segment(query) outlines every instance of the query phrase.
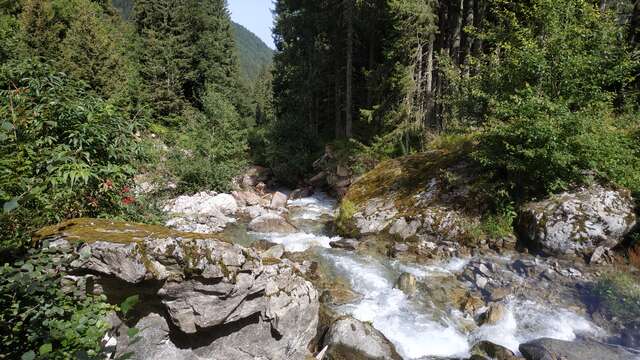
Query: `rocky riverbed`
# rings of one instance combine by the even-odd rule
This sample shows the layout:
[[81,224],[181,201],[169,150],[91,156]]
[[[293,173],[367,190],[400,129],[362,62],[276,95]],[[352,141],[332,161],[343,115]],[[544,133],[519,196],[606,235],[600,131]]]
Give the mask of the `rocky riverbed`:
[[[471,249],[454,242],[412,239],[425,225],[413,227],[410,220],[388,220],[389,213],[378,211],[362,217],[375,227],[375,218],[387,222],[382,233],[369,232],[354,239],[336,236],[337,200],[311,189],[271,191],[251,176],[232,195],[207,192],[171,199],[165,206],[168,228],[83,219],[44,229],[37,236],[65,254],[76,254],[68,282],[83,285],[91,292],[104,294],[115,304],[131,294],[140,294],[140,303],[133,317],[120,318],[114,313],[112,321],[114,327],[106,341],[115,357],[130,353],[134,359],[386,359],[426,360],[431,359],[529,359],[639,359],[640,352],[618,346],[630,338],[640,338],[640,334],[623,333],[615,324],[593,312],[588,295],[590,285],[609,268],[614,254],[607,248],[578,262],[575,257],[535,256],[511,246],[483,246]],[[626,229],[630,220],[625,211],[601,221]],[[626,209],[624,201],[614,201],[607,192],[608,208]],[[596,240],[604,227],[597,224],[588,232]],[[125,335],[132,326],[140,330],[136,341]],[[600,246],[603,241],[594,241],[582,245]],[[570,199],[574,204],[589,194]],[[532,212],[546,207],[541,205],[531,206]],[[560,220],[548,226],[562,227]],[[559,244],[558,238],[543,244]]]
[[[466,254],[460,251],[451,251],[453,255],[437,259],[416,261],[415,257],[408,257],[376,248],[370,244],[384,241],[370,237],[359,240],[344,239],[335,235],[333,222],[335,218],[337,201],[322,193],[313,196],[287,200],[286,206],[274,207],[268,199],[257,205],[246,204],[237,210],[245,215],[244,221],[230,225],[226,232],[232,239],[246,246],[261,244],[281,245],[289,258],[300,263],[310,262],[314,265],[306,277],[312,280],[321,293],[322,305],[330,310],[334,318],[345,316],[370,324],[392,344],[395,352],[403,359],[468,358],[479,351],[475,345],[484,341],[501,346],[516,356],[522,356],[519,345],[542,338],[570,341],[593,339],[604,342],[616,342],[617,334],[611,333],[602,319],[593,320],[589,313],[589,304],[585,302],[583,289],[607,267],[547,257],[539,257],[513,251],[499,253],[489,250]],[[256,228],[255,223],[266,216],[273,223],[269,226]],[[246,210],[247,206],[263,206],[262,211]],[[323,349],[320,341],[313,350],[318,352]]]

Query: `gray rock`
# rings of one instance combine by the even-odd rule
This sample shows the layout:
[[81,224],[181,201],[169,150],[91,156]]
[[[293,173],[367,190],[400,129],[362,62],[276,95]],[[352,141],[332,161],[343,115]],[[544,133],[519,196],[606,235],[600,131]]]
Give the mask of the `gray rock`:
[[483,358],[489,359],[500,360],[516,360],[518,359],[513,352],[506,348],[502,346],[492,343],[488,341],[481,341],[473,346],[470,352],[475,356],[479,356]]
[[273,195],[270,206],[270,208],[274,209],[278,209],[286,207],[287,203],[288,197],[287,195],[281,192],[275,192]]
[[415,277],[411,274],[407,273],[403,273],[398,279],[394,287],[404,292],[404,293],[408,295],[412,295],[416,293],[417,289],[417,281]]
[[330,246],[333,248],[337,248],[345,250],[353,251],[357,249],[359,242],[358,240],[352,239],[340,239],[342,240],[334,241],[330,242]]
[[494,325],[506,317],[507,311],[506,307],[500,303],[491,303],[487,311],[481,315],[480,320],[480,325]]
[[280,259],[284,255],[285,249],[282,245],[278,244],[270,248],[266,251],[262,253],[262,257],[265,258]]
[[640,359],[640,352],[620,347],[603,344],[592,340],[578,340],[571,342],[545,338],[536,340],[520,345],[519,350],[527,360],[584,360],[588,359],[601,360],[636,360]]
[[520,230],[524,238],[533,246],[551,255],[560,256],[591,255],[599,246],[610,247],[615,247],[635,225],[637,220],[634,210],[635,204],[629,192],[621,190],[610,190],[598,185],[587,188],[583,188],[576,191],[564,193],[539,202],[527,204],[521,211],[520,220]]
[[252,220],[248,225],[248,229],[251,231],[263,233],[293,233],[297,231],[297,230],[294,226],[287,222],[285,218],[276,214],[266,213]]
[[487,287],[488,281],[489,280],[485,277],[479,274],[476,274],[475,277],[475,282],[477,287],[481,289],[484,289],[486,285]]
[[[140,320],[138,327],[142,332],[142,341],[129,344],[125,341],[118,341],[117,353],[135,352],[135,359],[220,359],[252,360],[257,359],[303,359],[307,353],[307,347],[316,334],[319,308],[318,294],[314,287],[300,276],[298,270],[288,261],[262,261],[263,257],[258,250],[245,248],[210,237],[196,237],[162,228],[142,225],[138,226],[102,221],[98,229],[91,233],[90,224],[75,232],[72,224],[59,226],[60,233],[51,237],[58,246],[63,241],[87,241],[78,252],[79,259],[73,263],[72,273],[92,272],[107,297],[116,300],[132,294],[140,294],[142,301],[138,306],[146,313],[167,314],[162,316],[152,314]],[[282,249],[270,248],[270,256],[276,257],[282,253]],[[114,239],[118,242],[100,241],[100,237]]]
[[139,245],[136,243],[123,244],[98,241],[93,243],[84,245],[79,249],[80,258],[72,263],[72,266],[100,273],[105,275],[114,276],[130,283],[138,283],[144,280],[147,276],[147,271],[142,258]]
[[123,357],[128,353],[131,354],[131,359],[136,360],[148,360],[152,359],[163,360],[172,360],[176,359],[183,360],[201,360],[191,349],[180,349],[171,341],[169,324],[165,318],[155,313],[151,313],[136,323],[135,328],[140,331],[133,339],[129,339],[125,330],[118,340],[118,350],[117,354],[118,358]]
[[384,230],[392,221],[398,212],[393,203],[393,201],[386,201],[378,198],[369,200],[366,204],[363,211],[360,211],[354,214],[353,218],[360,235],[377,234]]
[[355,359],[382,359],[401,360],[393,345],[385,336],[368,323],[364,323],[350,317],[346,317],[335,321],[330,327],[324,339],[323,347],[328,346],[326,354],[329,360]]
[[259,195],[252,191],[233,191],[232,194],[240,206],[255,206],[261,204],[262,200]]
[[421,225],[420,220],[412,220],[408,222],[404,217],[402,217],[394,222],[388,232],[392,235],[396,235],[402,239],[405,240],[413,236],[415,236]]

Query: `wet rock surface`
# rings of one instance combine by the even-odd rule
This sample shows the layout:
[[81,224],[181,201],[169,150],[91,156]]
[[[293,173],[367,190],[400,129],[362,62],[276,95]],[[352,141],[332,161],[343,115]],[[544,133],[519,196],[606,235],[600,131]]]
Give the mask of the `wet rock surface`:
[[[244,248],[210,236],[173,232],[164,228],[87,219],[79,226],[92,226],[93,233],[74,228],[73,222],[66,223],[42,233],[42,237],[48,240],[53,248],[72,248],[80,257],[72,263],[72,272],[78,274],[91,273],[96,279],[95,291],[103,293],[115,301],[133,293],[142,295],[140,306],[143,312],[156,313],[140,317],[139,324],[143,325],[144,341],[117,350],[121,354],[135,350],[137,359],[187,359],[200,358],[225,359],[303,359],[307,351],[307,345],[314,338],[318,319],[318,294],[314,287],[298,275],[298,266],[287,260],[263,261],[263,255],[255,249]],[[282,251],[269,249],[267,253],[271,260]]]
[[359,321],[349,317],[345,317],[337,320],[330,326],[324,338],[323,345],[327,347],[326,356],[327,360],[357,360],[361,359],[400,360],[401,358],[396,351],[392,343],[381,333],[370,324]]
[[284,234],[289,233],[293,233],[298,230],[283,217],[277,214],[270,213],[266,213],[255,218],[248,224],[248,229],[255,232],[264,233],[280,233]]
[[615,346],[603,344],[598,342],[589,340],[563,341],[551,339],[538,339],[520,346],[520,351],[524,356],[526,360],[555,360],[559,359],[568,360],[601,359],[604,360],[636,360],[640,358],[640,352]]

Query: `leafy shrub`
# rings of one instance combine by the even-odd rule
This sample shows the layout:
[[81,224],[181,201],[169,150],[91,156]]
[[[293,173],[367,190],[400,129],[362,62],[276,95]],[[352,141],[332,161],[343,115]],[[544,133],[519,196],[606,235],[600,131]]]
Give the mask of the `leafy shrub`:
[[182,127],[175,143],[176,150],[169,156],[168,165],[179,181],[179,189],[188,191],[209,190],[225,191],[230,189],[232,179],[247,165],[247,136],[246,131],[242,126],[240,117],[231,103],[224,97],[211,88],[205,94],[202,99],[203,107],[203,112],[192,110],[185,113]]
[[498,187],[519,199],[525,199],[563,190],[574,184],[583,184],[594,178],[610,181],[634,189],[640,189],[640,164],[637,160],[640,150],[638,144],[622,129],[616,127],[612,113],[606,105],[599,104],[576,111],[571,111],[567,104],[530,93],[513,96],[510,102],[498,104],[495,116],[479,136],[479,149],[472,155],[498,182]]
[[32,251],[30,257],[12,265],[6,264],[0,268],[0,358],[15,359],[63,359],[78,358],[97,359],[101,351],[101,340],[110,327],[105,320],[108,313],[116,308],[105,303],[105,298],[64,292],[62,281],[64,275],[60,270],[60,266],[73,258],[68,254],[62,258],[54,257],[46,251],[39,253]]
[[619,318],[622,322],[631,322],[640,320],[640,280],[632,275],[627,273],[618,272],[606,275],[600,278],[593,289],[593,294],[597,299],[599,307],[607,316]]
[[0,202],[4,207],[0,220],[0,250],[19,249],[28,241],[30,232],[49,223],[72,217],[87,216],[102,216],[122,214],[134,200],[127,186],[134,171],[131,163],[138,153],[138,146],[134,134],[138,126],[136,122],[129,119],[117,108],[92,95],[87,94],[83,85],[70,79],[63,74],[54,72],[48,65],[29,60],[20,62],[10,62],[0,67],[0,117],[2,121],[0,129]]

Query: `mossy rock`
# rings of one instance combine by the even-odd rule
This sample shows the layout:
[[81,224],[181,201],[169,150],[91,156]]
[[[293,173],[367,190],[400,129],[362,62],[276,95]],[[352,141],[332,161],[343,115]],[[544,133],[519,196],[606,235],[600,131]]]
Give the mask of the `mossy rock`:
[[[487,234],[475,234],[474,229],[484,229],[482,222],[487,215],[490,203],[487,191],[487,181],[475,163],[469,158],[470,146],[463,145],[458,147],[438,149],[385,161],[359,179],[352,185],[342,201],[337,222],[338,227],[342,235],[356,237],[372,233],[401,233],[401,241],[414,238],[415,229],[411,229],[410,233],[395,230],[390,231],[394,222],[403,220],[414,228],[419,223],[417,233],[440,239],[455,240],[466,245],[474,243],[470,238],[485,239]],[[379,221],[380,226],[366,226],[373,223]]]
[[177,231],[163,226],[155,225],[149,225],[103,219],[83,218],[78,218],[65,221],[59,224],[46,227],[36,232],[32,238],[35,244],[44,240],[56,237],[60,237],[72,242],[75,241],[89,243],[100,241],[125,244],[132,243],[138,243],[145,240],[152,239],[177,238],[196,240],[216,239],[215,240],[231,243],[229,241],[218,235],[190,233]]

